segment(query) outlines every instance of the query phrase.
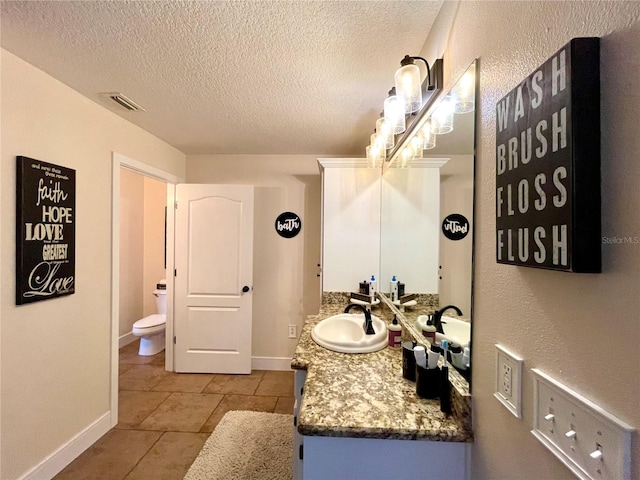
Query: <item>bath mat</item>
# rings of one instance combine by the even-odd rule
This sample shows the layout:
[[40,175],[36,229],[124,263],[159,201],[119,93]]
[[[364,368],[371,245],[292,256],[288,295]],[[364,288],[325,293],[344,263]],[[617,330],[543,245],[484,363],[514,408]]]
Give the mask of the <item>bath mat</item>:
[[184,480],[292,480],[293,415],[245,411],[231,411],[226,413],[204,445],[202,450],[189,469]]

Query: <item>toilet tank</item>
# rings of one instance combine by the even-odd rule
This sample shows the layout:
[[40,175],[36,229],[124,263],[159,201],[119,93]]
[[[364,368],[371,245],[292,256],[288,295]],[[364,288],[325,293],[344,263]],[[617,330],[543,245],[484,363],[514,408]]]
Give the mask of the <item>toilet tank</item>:
[[155,297],[157,310],[158,314],[166,315],[166,279],[162,279],[156,286],[156,290],[153,292]]

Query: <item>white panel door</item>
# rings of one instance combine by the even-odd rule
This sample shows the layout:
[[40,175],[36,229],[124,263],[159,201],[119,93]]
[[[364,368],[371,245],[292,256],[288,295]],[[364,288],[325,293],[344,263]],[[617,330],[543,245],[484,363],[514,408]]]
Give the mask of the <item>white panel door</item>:
[[175,299],[174,325],[175,345],[175,368],[176,372],[247,374],[251,372],[252,283],[253,247],[253,205],[254,191],[252,186],[180,184],[176,186]]

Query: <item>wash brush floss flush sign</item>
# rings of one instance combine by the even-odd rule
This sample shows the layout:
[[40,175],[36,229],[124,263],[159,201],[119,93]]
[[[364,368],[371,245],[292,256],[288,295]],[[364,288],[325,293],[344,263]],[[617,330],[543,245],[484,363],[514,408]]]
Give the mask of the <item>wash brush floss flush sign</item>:
[[576,38],[562,48],[497,103],[496,114],[496,254],[498,263],[575,272],[601,272],[600,238],[600,123],[599,38]]

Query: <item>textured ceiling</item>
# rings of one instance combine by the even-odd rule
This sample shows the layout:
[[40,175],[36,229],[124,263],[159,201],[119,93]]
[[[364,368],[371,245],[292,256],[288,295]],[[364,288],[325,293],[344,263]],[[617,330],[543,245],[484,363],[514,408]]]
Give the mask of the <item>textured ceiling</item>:
[[[1,36],[2,47],[188,154],[217,153],[362,155],[401,58],[406,54],[418,55],[443,1],[126,1],[2,1]],[[121,92],[145,108],[147,112],[129,112],[100,96],[100,92]]]

